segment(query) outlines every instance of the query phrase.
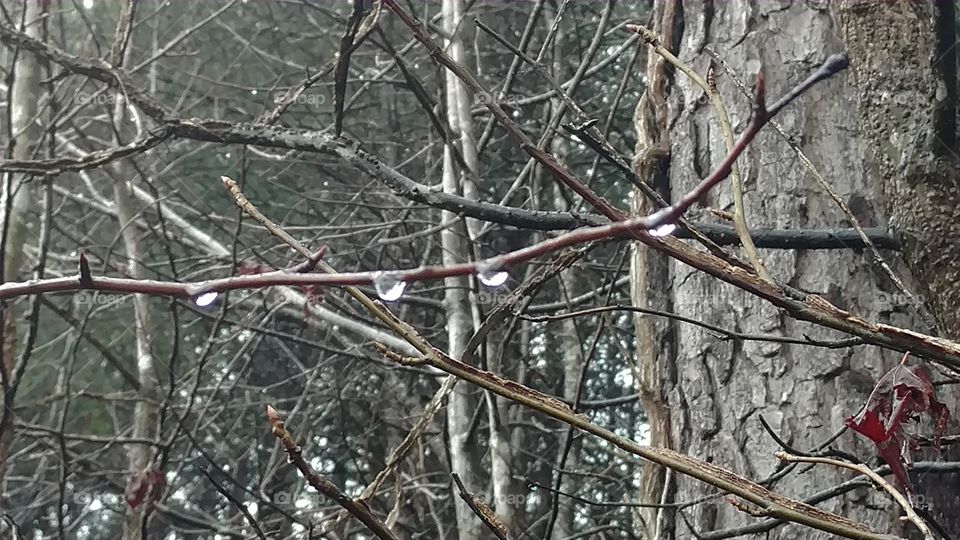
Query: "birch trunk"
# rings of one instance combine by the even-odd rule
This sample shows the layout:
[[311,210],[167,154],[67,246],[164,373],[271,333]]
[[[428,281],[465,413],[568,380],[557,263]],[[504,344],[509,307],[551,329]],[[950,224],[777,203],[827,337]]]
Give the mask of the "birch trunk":
[[[134,409],[133,426],[133,438],[152,440],[157,437],[157,393],[159,384],[154,357],[152,351],[153,325],[150,312],[150,299],[148,295],[137,294],[133,296],[135,351],[138,380],[140,384],[139,397]],[[143,250],[139,237],[139,232],[133,224],[135,217],[129,183],[123,180],[127,172],[121,164],[115,167],[117,178],[113,191],[119,224],[122,228],[122,235],[129,277],[136,279],[148,279],[144,266]],[[128,468],[131,479],[136,478],[151,466],[154,456],[152,447],[132,443],[127,450]],[[123,537],[127,540],[141,539],[142,522],[147,505],[146,501],[135,508],[127,506]]]
[[[460,476],[467,490],[476,495],[483,495],[485,482],[480,470],[480,452],[469,444],[473,416],[479,404],[479,392],[469,385],[457,384],[451,392],[447,409],[447,423],[451,471]],[[474,319],[469,293],[470,283],[467,277],[451,277],[444,280],[445,290],[444,301],[447,317],[448,351],[456,358],[462,357],[474,329]],[[466,165],[476,171],[476,148],[472,133],[472,118],[469,111],[470,104],[467,90],[452,73],[447,72],[445,82],[447,106],[447,119]],[[442,260],[444,265],[457,264],[471,259],[470,229],[475,227],[468,223],[465,230],[455,227],[448,227],[441,232]],[[454,60],[462,63],[466,55],[458,26],[462,17],[462,3],[458,0],[442,0],[442,19],[444,31],[449,38],[446,43],[447,51]],[[476,197],[476,188],[466,176],[466,171],[458,171],[451,151],[448,146],[444,152],[442,185],[445,193]],[[487,536],[484,526],[468,507],[457,499],[454,503],[459,540],[478,540]],[[442,223],[457,219],[455,214],[445,211],[441,215]]]
[[[135,294],[133,298],[134,321],[133,327],[137,378],[140,386],[132,420],[134,438],[153,441],[158,438],[158,409],[159,379],[153,345],[155,327],[151,314],[151,299],[149,295]],[[111,167],[113,182],[113,201],[124,251],[126,272],[129,277],[140,280],[152,278],[147,271],[145,251],[136,222],[139,213],[133,193],[137,170],[128,160],[117,160]],[[146,536],[148,511],[153,501],[153,487],[148,471],[152,469],[156,452],[152,446],[132,443],[126,448],[128,465],[128,502],[124,519],[122,538],[126,540],[139,540]],[[140,114],[128,106],[123,92],[115,92],[113,113],[114,129],[114,144],[118,146],[127,143],[122,138],[129,132],[131,137],[140,136],[131,127],[141,128],[134,115]],[[133,47],[120,41],[115,41],[110,60],[121,69],[128,61]],[[133,16],[134,5],[130,2],[121,11],[121,22]],[[150,91],[156,93],[156,64],[149,71]],[[136,496],[137,502],[130,504],[130,491],[134,491],[145,486],[145,495]],[[154,28],[152,44],[154,52],[158,47],[156,27]],[[118,35],[125,33],[118,26]],[[148,151],[146,156],[152,156],[152,151]]]
[[[140,384],[139,396],[133,411],[133,437],[148,440],[156,439],[158,434],[158,412],[157,408],[159,383],[156,360],[152,351],[154,326],[151,315],[150,296],[136,293],[133,297],[135,354],[137,377]],[[146,271],[144,249],[135,223],[138,213],[133,195],[133,180],[137,172],[125,161],[117,161],[112,168],[114,181],[113,188],[114,204],[123,245],[128,278],[148,279],[152,277]],[[147,481],[146,471],[152,467],[155,454],[153,447],[132,443],[127,449],[128,471],[130,477],[128,486]],[[144,520],[151,501],[149,495],[139,504],[126,506],[123,534],[123,540],[137,540],[143,538]],[[124,120],[128,114],[122,92],[115,95],[114,119],[117,124],[116,133],[124,132]],[[115,144],[120,145],[127,141],[115,140]]]
[[[40,99],[43,94],[40,84],[41,66],[36,57],[20,49],[14,69],[14,79],[9,96],[11,130],[14,140],[12,158],[16,160],[30,160],[41,137],[41,127],[38,116]],[[27,228],[28,210],[33,199],[29,176],[9,173],[2,176],[2,186],[0,194],[0,222],[4,228],[3,233],[4,246],[2,276],[4,282],[17,280],[23,263]],[[3,336],[1,368],[4,372],[2,393],[4,410],[0,414],[0,512],[5,508],[6,464],[13,433],[12,409],[14,404],[11,386],[17,383],[10,378],[16,373],[17,335],[12,305],[3,310],[2,332]],[[23,7],[24,32],[38,40],[43,37],[41,20],[42,12],[41,2],[24,2]]]

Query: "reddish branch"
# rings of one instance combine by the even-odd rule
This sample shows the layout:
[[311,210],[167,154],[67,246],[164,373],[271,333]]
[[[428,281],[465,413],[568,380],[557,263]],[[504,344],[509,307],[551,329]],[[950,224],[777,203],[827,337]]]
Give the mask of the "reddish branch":
[[[836,307],[817,295],[807,294],[759,279],[755,274],[733,266],[712,254],[701,252],[672,238],[655,237],[644,230],[628,229],[629,234],[647,246],[766,300],[797,318],[862,337],[868,342],[901,351],[910,351],[938,360],[960,371],[960,344],[920,333],[867,321]],[[561,182],[568,186],[596,209],[613,221],[625,221],[625,216],[560,165],[552,156],[533,145],[490,94],[465,68],[454,61],[431,39],[421,24],[408,15],[394,0],[384,0],[388,7],[409,27],[415,38],[425,46],[433,59],[460,78],[526,152],[536,159]],[[767,109],[762,74],[758,79],[755,95],[755,112],[748,127],[716,171],[674,205],[641,219],[646,228],[655,228],[664,223],[671,223],[710,189],[729,174],[731,165],[773,115],[817,83],[847,67],[846,56],[834,54],[814,73]]]
[[[386,0],[386,4],[410,29],[418,41],[426,47],[434,60],[448,69],[469,87],[522,149],[539,162],[560,181],[579,195],[592,206],[613,221],[624,221],[627,217],[603,198],[599,196],[567,170],[548,153],[536,146],[501,107],[497,101],[466,68],[455,61],[427,34],[423,26],[409,15],[393,0]],[[847,67],[848,61],[845,55],[831,55],[816,72],[791,90],[769,108],[766,107],[765,90],[762,72],[758,74],[755,97],[753,118],[733,148],[714,172],[674,204],[642,219],[646,229],[654,229],[664,224],[673,223],[688,209],[703,197],[706,193],[729,175],[732,165],[743,152],[763,126],[782,109],[817,83],[830,77]],[[636,31],[639,27],[627,24],[628,29]]]
[[524,248],[482,261],[445,266],[430,266],[417,269],[384,273],[378,271],[331,274],[312,274],[297,270],[269,272],[196,282],[172,282],[88,276],[85,281],[81,276],[0,284],[0,299],[43,293],[72,291],[86,289],[117,293],[142,293],[165,296],[190,297],[211,292],[224,292],[241,289],[252,289],[283,285],[296,286],[318,285],[323,286],[367,285],[376,284],[377,279],[386,277],[408,283],[475,274],[481,270],[502,269],[518,265],[566,248],[590,242],[622,237],[631,237],[650,228],[650,217],[642,217],[596,227],[583,228]]

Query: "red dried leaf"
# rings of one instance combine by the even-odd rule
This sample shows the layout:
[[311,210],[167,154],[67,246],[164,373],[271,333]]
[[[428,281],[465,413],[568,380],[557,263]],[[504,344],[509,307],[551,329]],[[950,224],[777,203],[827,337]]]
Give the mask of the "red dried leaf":
[[847,426],[872,440],[877,446],[878,454],[890,467],[901,489],[911,496],[913,491],[906,469],[913,464],[912,452],[920,447],[914,435],[905,431],[905,425],[912,420],[919,421],[922,413],[928,413],[933,421],[932,446],[939,454],[940,439],[946,429],[949,419],[949,413],[946,406],[936,400],[934,389],[929,376],[922,366],[906,367],[907,352],[898,365],[889,371],[877,382],[862,412],[855,417],[849,417],[844,421]]
[[130,507],[135,509],[141,505],[149,494],[152,501],[157,501],[161,498],[166,486],[166,478],[163,472],[157,469],[151,468],[130,477],[125,490],[125,501]]

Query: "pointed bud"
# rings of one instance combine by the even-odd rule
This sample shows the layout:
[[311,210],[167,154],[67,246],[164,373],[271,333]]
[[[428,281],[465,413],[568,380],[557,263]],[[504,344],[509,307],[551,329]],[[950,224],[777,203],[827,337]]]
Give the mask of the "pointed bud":
[[78,250],[79,256],[79,282],[82,287],[93,287],[93,279],[89,263],[82,249]]

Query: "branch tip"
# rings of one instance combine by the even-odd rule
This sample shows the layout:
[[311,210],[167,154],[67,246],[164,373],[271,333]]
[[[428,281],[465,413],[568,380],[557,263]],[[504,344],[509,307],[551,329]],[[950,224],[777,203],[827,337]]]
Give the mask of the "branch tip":
[[270,405],[266,405],[266,414],[268,419],[274,426],[278,425],[282,426],[283,422],[281,417],[278,411]]
[[848,55],[844,52],[831,55],[824,63],[823,67],[828,74],[831,75],[835,74],[848,68],[850,63]]

